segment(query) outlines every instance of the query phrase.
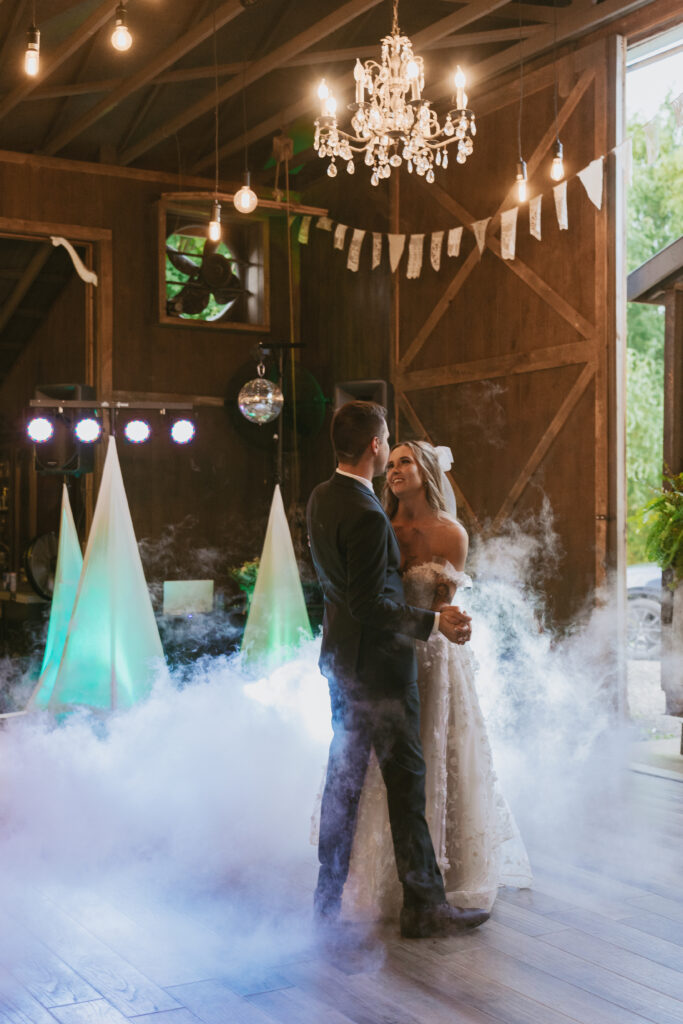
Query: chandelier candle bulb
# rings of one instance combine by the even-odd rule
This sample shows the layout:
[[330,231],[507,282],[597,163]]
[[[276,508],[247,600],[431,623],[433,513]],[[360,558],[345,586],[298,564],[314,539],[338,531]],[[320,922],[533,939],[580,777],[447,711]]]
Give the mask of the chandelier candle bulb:
[[363,67],[358,59],[357,60],[354,69],[354,77],[356,85],[356,103],[364,103],[364,72]]
[[459,111],[466,108],[467,98],[464,92],[466,81],[465,74],[458,65],[454,78],[456,90],[456,105]]

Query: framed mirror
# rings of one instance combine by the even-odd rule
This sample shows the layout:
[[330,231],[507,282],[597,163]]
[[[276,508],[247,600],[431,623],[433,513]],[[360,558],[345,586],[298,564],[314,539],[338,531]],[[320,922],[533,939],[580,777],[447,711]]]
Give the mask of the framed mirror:
[[214,242],[207,237],[213,198],[205,193],[176,193],[163,195],[158,205],[158,308],[160,323],[186,326],[197,325],[206,329],[233,329],[243,331],[263,331],[269,328],[268,218],[258,212],[243,216],[233,209],[232,195],[217,194],[222,208],[220,241]]

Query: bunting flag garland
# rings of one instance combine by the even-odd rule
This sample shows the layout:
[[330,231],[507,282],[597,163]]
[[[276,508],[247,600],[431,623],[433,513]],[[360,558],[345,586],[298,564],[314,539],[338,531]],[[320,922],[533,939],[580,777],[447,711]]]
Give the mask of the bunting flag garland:
[[463,227],[461,226],[449,230],[448,234],[447,249],[447,255],[450,257],[458,257],[459,255],[463,231]]
[[352,237],[348,252],[347,264],[347,268],[354,272],[358,271],[360,252],[363,239],[366,233],[364,229],[355,228]]
[[310,227],[312,219],[312,215],[307,215],[302,217],[302,218],[298,234],[298,241],[302,244],[308,244]]
[[391,271],[395,272],[400,261],[405,244],[405,235],[401,234],[388,234],[389,252]]
[[541,209],[542,195],[540,194],[529,200],[529,226],[530,234],[535,238],[540,241],[542,237],[541,232]]
[[346,233],[348,229],[348,226],[340,223],[338,223],[334,232],[334,248],[338,250],[343,250]]
[[326,216],[319,216],[316,223],[316,228],[332,232],[333,223],[332,219]]
[[378,232],[373,232],[372,257],[372,270],[376,269],[380,264],[382,251],[382,234]]
[[603,180],[603,157],[599,157],[591,162],[588,166],[579,171],[577,176],[583,185],[590,200],[598,210],[602,208]]
[[518,207],[514,207],[501,214],[501,255],[504,260],[514,260],[515,256],[516,242],[516,230],[518,211]]
[[444,231],[438,231],[431,234],[430,255],[431,264],[434,270],[438,272],[440,270],[441,256]]
[[489,217],[473,223],[472,227],[480,254],[482,254],[485,246],[486,231],[491,218]]
[[407,271],[406,278],[413,279],[419,277],[422,269],[424,239],[425,235],[424,234],[413,234],[410,236]]
[[567,191],[567,182],[566,180],[555,186],[553,189],[558,226],[560,230],[568,230]]

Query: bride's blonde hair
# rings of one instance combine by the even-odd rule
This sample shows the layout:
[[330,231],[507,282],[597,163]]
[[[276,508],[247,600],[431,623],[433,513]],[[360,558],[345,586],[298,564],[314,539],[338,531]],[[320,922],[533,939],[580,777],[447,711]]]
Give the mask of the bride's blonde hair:
[[[405,447],[409,449],[416,461],[425,490],[426,499],[430,507],[437,512],[448,512],[443,489],[444,475],[438,460],[437,452],[432,445],[424,441],[405,441],[393,446],[391,453],[399,447]],[[392,492],[387,482],[385,481],[382,494],[382,502],[388,517],[392,520],[398,508],[398,500]]]

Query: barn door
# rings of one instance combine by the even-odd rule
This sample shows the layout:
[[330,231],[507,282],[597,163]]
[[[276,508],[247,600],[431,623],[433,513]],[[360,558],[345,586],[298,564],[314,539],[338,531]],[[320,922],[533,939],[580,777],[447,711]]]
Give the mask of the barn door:
[[[529,196],[542,193],[542,240],[530,236],[527,203],[519,207],[515,260],[501,259],[500,213],[518,203],[514,183],[517,148],[519,80],[471,100],[479,121],[474,153],[464,167],[452,160],[432,185],[407,174],[401,174],[397,229],[405,233],[426,231],[423,269],[419,278],[407,281],[403,263],[396,278],[396,321],[393,368],[398,436],[425,437],[452,448],[455,459],[452,475],[462,517],[472,531],[499,532],[511,518],[523,521],[549,503],[563,552],[547,594],[556,621],[567,621],[605,579],[607,569],[616,562],[619,530],[616,518],[622,458],[618,458],[622,402],[615,313],[615,202],[621,163],[613,154],[606,159],[602,210],[595,209],[575,173],[615,147],[619,45],[615,37],[598,41],[552,64],[525,75],[522,142],[529,175]],[[549,172],[556,129],[554,96],[558,76],[557,127],[564,146],[569,230],[559,230]],[[448,258],[444,245],[438,273],[429,264],[430,231],[464,225],[460,256]],[[484,251],[480,254],[468,224],[490,216]]]

